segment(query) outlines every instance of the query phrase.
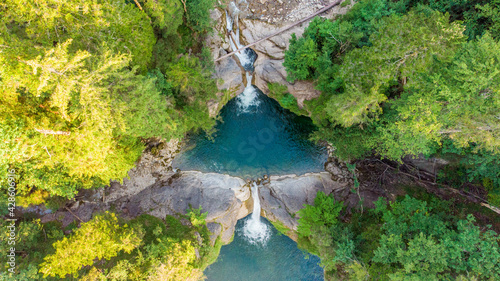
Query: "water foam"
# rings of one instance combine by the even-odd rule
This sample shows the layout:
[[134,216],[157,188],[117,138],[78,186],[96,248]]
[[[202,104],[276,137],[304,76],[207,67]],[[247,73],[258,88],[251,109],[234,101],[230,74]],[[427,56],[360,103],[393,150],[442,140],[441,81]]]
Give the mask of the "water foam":
[[[239,15],[243,13],[234,2],[231,2],[226,11],[226,27],[229,34],[229,41],[232,52],[237,50],[245,46],[241,44],[240,40]],[[253,65],[256,58],[256,55],[254,51],[249,49],[245,49],[234,53],[243,67],[246,71],[254,72],[254,67]],[[239,5],[247,2],[245,1],[240,1]]]
[[237,101],[237,104],[239,108],[241,113],[247,113],[253,111],[250,109],[254,109],[259,106],[260,102],[258,98],[258,93],[254,86],[250,85],[245,88],[243,92],[236,97]]
[[252,244],[258,244],[265,245],[270,237],[270,230],[267,225],[262,222],[260,217],[261,209],[257,183],[252,183],[251,190],[254,204],[253,211],[249,220],[247,220],[245,225],[243,228],[243,234],[247,241]]

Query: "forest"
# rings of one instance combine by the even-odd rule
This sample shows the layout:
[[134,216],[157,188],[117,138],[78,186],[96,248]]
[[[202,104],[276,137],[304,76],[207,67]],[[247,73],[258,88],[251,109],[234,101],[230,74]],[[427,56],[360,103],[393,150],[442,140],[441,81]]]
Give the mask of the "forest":
[[[182,138],[199,130],[210,132],[218,118],[210,116],[207,103],[222,99],[213,75],[214,62],[203,42],[214,26],[209,11],[221,4],[213,0],[65,0],[2,0],[0,4],[0,184],[0,215],[6,217],[10,171],[15,171],[17,205],[25,207],[43,204],[50,209],[59,209],[82,190],[106,187],[112,181],[124,181],[150,140]],[[291,111],[311,118],[317,128],[310,138],[332,144],[337,159],[350,163],[369,157],[401,163],[404,158],[419,155],[446,159],[450,163],[437,174],[437,183],[459,189],[472,184],[485,189],[489,204],[500,207],[500,0],[360,0],[345,14],[331,21],[318,16],[310,22],[303,35],[291,37],[284,59],[288,82],[311,80],[322,95],[299,106],[283,85],[269,85],[270,95]],[[374,209],[349,210],[331,196],[318,193],[313,205],[306,206],[299,212],[298,245],[305,251],[319,256],[328,280],[499,280],[500,274],[499,218],[488,218],[497,226],[483,225],[472,213],[486,216],[474,205],[443,200],[411,187],[405,187],[409,194],[391,202],[379,198]],[[35,217],[25,216],[17,222],[16,250],[19,259],[15,273],[8,273],[8,256],[0,256],[3,280],[201,280],[206,267],[216,260],[221,246],[220,240],[211,246],[203,209],[190,208],[186,214],[162,219],[144,214],[127,221],[112,211],[95,214],[90,221],[63,227],[57,222],[42,223]],[[2,219],[0,245],[3,254],[10,248],[6,227],[8,222]]]
[[[489,192],[489,201],[500,204],[500,100],[498,95],[500,88],[500,50],[499,1],[373,1],[359,1],[345,16],[335,21],[330,21],[318,18],[312,21],[301,38],[292,38],[284,62],[290,81],[314,80],[321,97],[306,102],[302,114],[310,115],[319,129],[313,137],[318,140],[328,140],[336,149],[336,156],[346,160],[360,159],[375,154],[382,158],[398,161],[408,155],[423,155],[427,157],[443,157],[454,161],[440,176],[440,181],[457,185],[467,182],[481,183]],[[295,102],[289,101],[289,108],[297,107]],[[282,100],[290,96],[282,95]]]
[[189,130],[210,129],[215,121],[209,117],[206,101],[216,98],[217,86],[211,77],[210,64],[200,40],[211,28],[209,14],[213,1],[187,1],[185,10],[179,1],[144,1],[142,11],[134,4],[121,1],[8,1],[0,6],[2,16],[0,25],[1,31],[1,112],[2,158],[0,163],[3,182],[7,177],[7,168],[15,169],[18,176],[17,191],[24,205],[44,203],[54,197],[72,198],[79,190],[106,185],[111,180],[122,180],[144,149],[144,141],[155,136],[167,139],[183,136]]
[[[214,0],[188,0],[184,2],[164,0],[139,1],[139,6],[131,1],[109,0],[84,1],[80,0],[58,1],[53,0],[33,1],[8,0],[0,2],[0,136],[0,173],[2,185],[2,215],[8,215],[7,201],[8,171],[15,170],[18,206],[44,204],[49,208],[57,209],[80,190],[106,186],[112,180],[122,181],[143,151],[148,140],[152,138],[172,139],[184,136],[188,131],[209,130],[216,121],[208,115],[207,101],[216,99],[217,87],[212,75],[212,67],[201,40],[211,29],[210,11],[214,6]],[[187,276],[196,280],[195,272],[201,273],[212,248],[205,243],[199,259],[194,255],[193,236],[196,231],[208,236],[201,219],[199,225],[182,226],[177,218],[166,218],[167,222],[151,217],[139,217],[127,223],[112,213],[99,214],[79,228],[73,224],[64,229],[56,223],[41,224],[37,219],[27,217],[17,225],[18,265],[15,275],[7,273],[7,255],[1,256],[3,280],[35,280],[71,277],[86,280],[110,279],[115,280],[179,280]],[[10,248],[5,231],[6,221],[2,220],[2,254]],[[95,258],[111,261],[99,269],[81,268],[92,264]],[[101,273],[104,267],[108,272],[107,278]]]
[[[369,0],[358,2],[347,14],[334,21],[315,18],[300,38],[292,37],[285,61],[289,81],[312,80],[321,94],[319,98],[305,102],[305,108],[298,109],[296,101],[277,86],[275,90],[283,105],[298,113],[310,116],[318,127],[313,137],[317,140],[328,140],[336,149],[336,157],[350,161],[372,156],[399,162],[406,156],[422,154],[426,157],[439,157],[449,160],[450,164],[438,174],[438,182],[461,189],[467,182],[483,186],[488,191],[488,200],[495,205],[500,204],[500,1],[402,1]],[[380,199],[375,210],[347,212],[343,204],[330,196],[318,193],[314,206],[308,206],[301,211],[299,230],[302,246],[321,257],[323,266],[332,280],[497,280],[500,275],[498,233],[477,225],[470,206],[419,193],[400,198],[389,204]]]

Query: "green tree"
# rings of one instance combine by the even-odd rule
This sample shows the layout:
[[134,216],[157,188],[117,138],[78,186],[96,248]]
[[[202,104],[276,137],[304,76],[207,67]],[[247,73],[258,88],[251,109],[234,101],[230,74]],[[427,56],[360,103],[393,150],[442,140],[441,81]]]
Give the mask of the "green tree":
[[[120,146],[127,142],[115,137],[117,133],[126,131],[129,124],[125,123],[122,116],[126,104],[116,102],[120,96],[119,90],[128,93],[133,93],[135,89],[113,86],[112,82],[141,79],[127,68],[130,58],[123,55],[116,56],[106,52],[95,61],[87,51],[79,51],[73,55],[68,50],[71,39],[63,44],[48,50],[44,55],[17,65],[13,72],[3,72],[0,86],[6,95],[1,96],[3,138],[7,145],[3,151],[2,166],[13,165],[21,176],[18,186],[21,193],[26,192],[33,186],[47,191],[54,195],[71,196],[77,191],[71,185],[90,188],[90,183],[103,182],[124,177],[137,157],[137,152],[130,154],[130,147]],[[71,183],[75,179],[76,183],[66,186],[62,182]],[[93,64],[93,68],[86,67],[87,63]],[[52,170],[47,175],[42,174]]]
[[187,22],[187,26],[194,30],[196,32],[204,33],[209,31],[212,27],[212,20],[210,16],[210,11],[215,4],[215,0],[182,0],[185,5],[187,13],[185,14]]
[[54,243],[55,253],[45,257],[45,262],[41,265],[40,272],[44,274],[44,277],[51,276],[58,276],[62,278],[69,274],[75,274],[84,266],[92,265],[95,259],[109,259],[116,256],[121,251],[129,253],[141,243],[142,233],[140,230],[131,228],[126,224],[120,224],[115,214],[107,212],[101,215],[97,215],[90,221],[85,223],[68,238],[64,238],[58,242]]
[[[134,5],[112,0],[83,2],[79,0],[62,2],[49,0],[25,2],[10,0],[0,4],[2,15],[0,21],[0,63],[3,67],[0,73],[1,106],[0,129],[2,140],[0,146],[2,175],[6,173],[8,167],[15,168],[19,176],[18,189],[24,204],[43,203],[39,198],[55,195],[71,198],[80,189],[106,185],[111,180],[122,180],[133,166],[143,147],[141,140],[156,137],[170,138],[181,137],[190,130],[202,129],[209,130],[215,121],[208,115],[207,101],[214,99],[217,89],[209,68],[204,68],[194,55],[167,62],[162,71],[151,71],[143,76],[151,58],[155,37],[148,16]],[[146,11],[154,18],[156,27],[169,36],[181,37],[176,31],[182,23],[182,12],[180,3],[169,1],[151,1],[145,4]],[[178,55],[179,49],[172,48],[166,51]]]
[[377,211],[382,217],[384,223],[381,228],[382,234],[379,241],[380,245],[375,251],[373,261],[390,265],[394,270],[389,276],[391,280],[414,279],[422,279],[431,280],[445,279],[462,274],[471,277],[490,279],[500,278],[500,248],[498,242],[498,235],[490,230],[482,232],[479,227],[474,225],[474,217],[470,214],[466,220],[459,220],[456,224],[456,228],[442,215],[435,213],[425,202],[407,196],[402,201],[391,203],[389,208],[382,202],[378,202]]
[[[17,55],[26,53],[26,48],[29,48],[32,54],[37,53],[34,43],[47,47],[57,43],[61,44],[69,39],[73,39],[72,52],[79,50],[85,50],[93,54],[100,52],[103,44],[116,53],[131,54],[134,65],[138,65],[141,71],[145,71],[151,57],[153,45],[155,41],[153,30],[146,14],[138,9],[132,4],[127,4],[123,1],[110,0],[106,1],[90,1],[74,0],[61,2],[53,0],[33,1],[8,0],[3,4],[2,21],[2,37],[6,36],[6,42],[1,44],[9,47],[6,51],[12,50]],[[22,49],[18,49],[20,45]]]
[[498,0],[494,0],[482,6],[477,5],[476,8],[480,10],[479,15],[480,16],[486,19],[486,21],[489,25],[488,29],[492,36],[496,39],[500,39],[500,1]]
[[180,1],[162,0],[146,0],[144,6],[145,11],[153,21],[153,25],[158,28],[162,30],[167,34],[176,34],[178,28],[183,22],[183,16],[182,5]]
[[381,113],[380,103],[388,99],[385,92],[390,81],[400,81],[404,85],[418,82],[418,74],[426,71],[435,60],[446,61],[452,57],[463,41],[463,28],[458,24],[449,22],[449,17],[438,12],[426,11],[420,12],[412,11],[406,15],[401,17],[395,15],[385,18],[380,29],[370,37],[371,46],[353,50],[347,54],[340,69],[340,73],[345,83],[345,92],[331,99],[327,106],[326,110],[331,121],[347,127],[357,123],[367,122]]
[[325,226],[329,228],[333,226],[337,223],[337,218],[339,214],[343,207],[343,202],[336,202],[333,196],[327,196],[324,192],[318,192],[314,201],[314,205],[305,205],[305,207],[299,211],[299,224],[298,231],[298,235],[308,237],[311,233],[311,229],[315,226]]
[[499,152],[500,144],[499,140],[500,130],[498,119],[498,109],[500,105],[499,87],[500,83],[500,44],[487,34],[478,40],[469,42],[460,49],[451,62],[442,65],[434,71],[424,75],[419,84],[414,84],[402,95],[401,99],[394,100],[392,104],[398,113],[386,126],[378,128],[382,135],[376,151],[387,157],[395,159],[407,154],[415,154],[428,152],[432,142],[440,143],[448,135],[458,147],[467,147],[473,143],[477,149],[484,149],[495,153]]

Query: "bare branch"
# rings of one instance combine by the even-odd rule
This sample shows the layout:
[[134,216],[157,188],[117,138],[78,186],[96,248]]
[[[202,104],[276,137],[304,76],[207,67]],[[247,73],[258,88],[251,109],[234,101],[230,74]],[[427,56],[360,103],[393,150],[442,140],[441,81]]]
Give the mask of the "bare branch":
[[[462,132],[464,130],[458,129],[450,129],[448,130],[444,130],[438,131],[439,134],[443,134],[458,133]],[[496,129],[489,127],[478,127],[474,129],[476,129],[482,131],[493,131]]]
[[187,17],[187,15],[186,0],[179,0],[182,2],[184,9],[184,10],[186,14]]
[[52,73],[62,76],[64,76],[64,73],[62,73],[53,68],[49,66],[43,66],[43,65],[25,61],[18,58],[18,61],[33,67],[39,67],[43,69],[45,69]]
[[140,4],[137,0],[134,0],[134,1],[141,11],[142,10],[143,10],[142,6]]
[[48,150],[46,146],[44,146],[44,148],[49,156],[50,160],[51,159],[51,155]]

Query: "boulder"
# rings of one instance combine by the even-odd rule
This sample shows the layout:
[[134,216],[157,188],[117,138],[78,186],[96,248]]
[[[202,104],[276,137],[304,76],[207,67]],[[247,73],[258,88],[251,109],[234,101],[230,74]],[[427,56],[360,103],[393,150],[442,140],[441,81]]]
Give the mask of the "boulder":
[[329,172],[331,175],[333,180],[341,182],[348,182],[353,181],[353,176],[352,172],[349,171],[345,163],[344,163],[333,157],[330,157],[326,163],[325,164],[325,171]]
[[[214,78],[219,80],[217,84],[219,90],[229,90],[233,96],[234,96],[242,92],[245,87],[243,79],[241,74],[242,70],[234,58],[231,57],[215,63],[215,69]],[[226,54],[230,51],[229,39],[226,34],[225,15],[222,10],[214,9],[210,14],[213,21],[215,22],[214,31],[208,35],[205,41],[205,45],[209,46],[213,60]]]
[[436,175],[439,170],[448,164],[450,162],[446,160],[441,158],[430,158],[426,159],[424,155],[420,154],[421,155],[413,156],[406,156],[403,160],[411,164],[419,169],[429,173],[433,175]]
[[218,223],[217,223],[211,222],[213,223],[207,223],[207,227],[211,234],[210,235],[210,241],[212,246],[214,246],[217,238],[221,234],[222,230],[222,226]]
[[[230,91],[232,96],[235,96],[243,91],[245,87],[242,73],[243,71],[233,57],[229,57],[220,61],[215,64],[215,78],[219,80],[217,84],[219,90],[226,90]],[[220,56],[227,54],[228,52],[220,48]]]

